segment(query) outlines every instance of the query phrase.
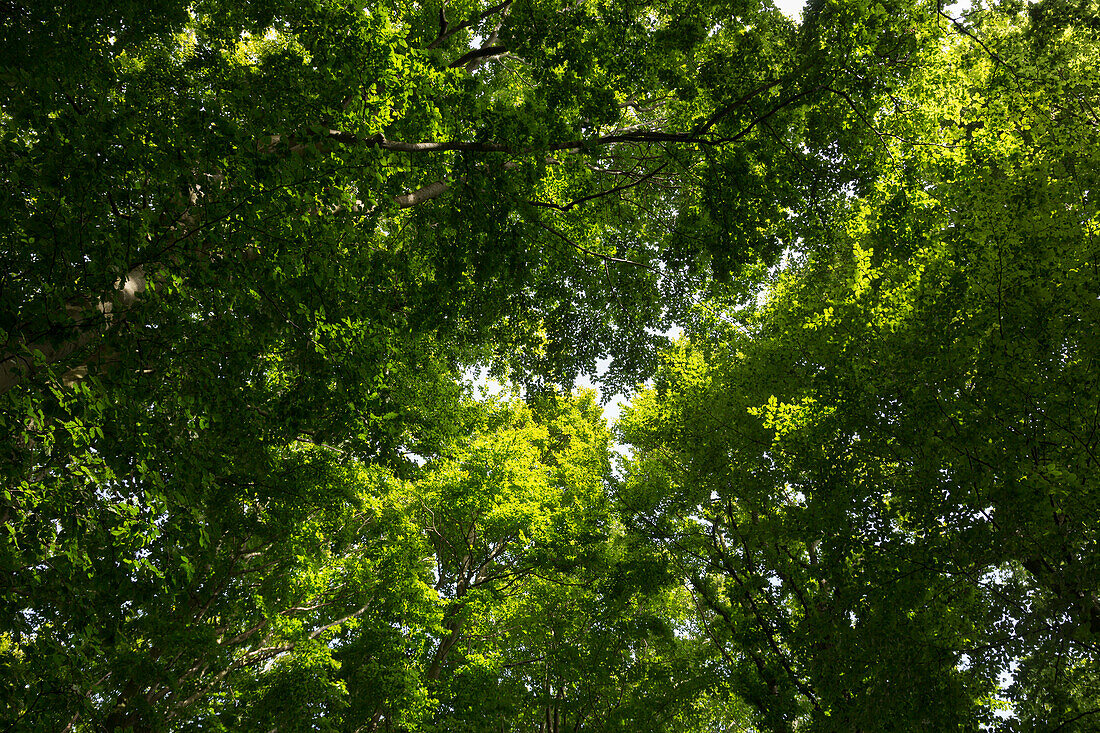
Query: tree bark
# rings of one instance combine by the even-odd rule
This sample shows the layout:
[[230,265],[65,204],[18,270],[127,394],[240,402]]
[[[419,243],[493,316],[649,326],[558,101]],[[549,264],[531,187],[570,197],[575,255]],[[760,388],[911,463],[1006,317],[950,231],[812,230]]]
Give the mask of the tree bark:
[[112,290],[95,300],[93,307],[85,309],[78,306],[66,306],[66,319],[81,316],[74,325],[75,333],[59,339],[44,337],[32,343],[22,343],[0,361],[0,396],[43,367],[62,362],[122,322],[147,287],[147,280],[143,265],[139,265],[130,270],[125,277],[119,279]]

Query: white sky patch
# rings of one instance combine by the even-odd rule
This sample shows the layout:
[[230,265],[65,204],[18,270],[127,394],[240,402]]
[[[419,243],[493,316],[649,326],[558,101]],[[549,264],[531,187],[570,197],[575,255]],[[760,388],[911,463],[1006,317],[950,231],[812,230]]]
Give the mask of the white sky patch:
[[793,20],[797,21],[801,19],[806,0],[775,0],[776,7],[785,15]]
[[[785,15],[795,21],[800,21],[806,4],[806,0],[775,0],[776,7]],[[945,3],[947,9],[953,16],[958,17],[970,8],[971,0],[958,0],[954,3]]]
[[[489,377],[489,370],[485,367],[478,369],[468,369],[464,375],[464,379],[472,386],[474,396],[479,399],[484,399],[492,397],[499,397],[508,391],[508,387]],[[602,405],[604,417],[611,426],[618,419],[623,405],[627,404],[627,397],[620,393],[611,397],[606,404]],[[577,380],[575,386],[597,391],[597,399],[602,401],[603,393],[599,386],[592,381],[593,377],[606,371],[610,364],[610,360],[601,360],[597,365],[596,375],[581,375]]]
[[[580,374],[574,386],[595,390],[597,394],[597,402],[601,405],[604,418],[610,427],[614,427],[620,416],[623,407],[629,404],[628,396],[620,392],[610,396],[606,403],[603,402],[604,394],[601,387],[592,380],[606,373],[611,363],[611,359],[602,359],[596,362],[594,374]],[[467,369],[464,375],[464,380],[471,385],[474,397],[480,399],[491,397],[498,397],[508,391],[508,387],[489,377],[489,369],[485,367]],[[626,445],[621,444],[613,436],[611,449],[622,458],[628,457],[630,452]],[[663,334],[674,341],[683,336],[683,328],[674,326]],[[620,467],[614,470],[620,472]]]
[[464,380],[472,385],[473,389],[473,395],[478,399],[485,399],[489,397],[499,397],[505,390],[505,386],[494,379],[489,378],[489,371],[488,367],[482,367],[478,369],[469,368],[464,375]]
[[[604,418],[612,427],[618,419],[623,405],[627,403],[626,396],[621,393],[612,395],[606,404],[602,404],[603,393],[598,385],[592,382],[593,375],[580,375],[575,386],[596,390],[602,405]],[[610,365],[610,359],[605,359],[597,362],[596,367],[596,375],[606,372]]]

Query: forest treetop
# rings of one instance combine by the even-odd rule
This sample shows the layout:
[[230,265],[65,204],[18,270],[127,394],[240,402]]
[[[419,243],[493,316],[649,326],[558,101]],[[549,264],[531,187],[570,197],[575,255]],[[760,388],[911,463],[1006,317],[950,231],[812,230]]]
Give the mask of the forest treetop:
[[[5,29],[3,104],[9,143],[9,178],[22,193],[7,211],[9,285],[4,290],[5,328],[17,338],[5,354],[4,391],[34,370],[33,354],[54,365],[98,339],[106,308],[137,325],[133,304],[213,284],[233,303],[207,303],[204,311],[283,312],[277,320],[311,332],[323,306],[326,320],[386,319],[412,331],[444,334],[458,362],[491,361],[527,382],[567,384],[602,358],[613,358],[608,386],[627,389],[653,369],[653,349],[673,318],[682,320],[705,275],[723,279],[774,258],[827,208],[834,191],[866,176],[879,154],[860,132],[910,70],[906,58],[944,23],[913,6],[811,4],[800,28],[776,10],[747,3],[526,3],[395,4],[167,3],[69,6],[33,4]],[[362,279],[385,284],[384,303],[346,302]],[[211,299],[198,293],[177,296],[193,304]]]
[[[938,2],[813,0],[797,24],[766,3],[736,0],[423,2],[16,2],[0,39],[0,301],[0,589],[0,674],[10,680],[4,724],[48,730],[169,729],[495,730],[876,729],[886,708],[902,729],[993,725],[1000,698],[1014,701],[1014,724],[1059,730],[1090,725],[1097,697],[1096,407],[1098,10],[1092,0],[980,3],[957,15]],[[618,392],[653,377],[619,427],[634,450],[621,481],[610,473],[607,430],[590,395],[569,392],[576,377],[611,359],[603,387]],[[482,364],[525,387],[527,399],[475,401],[462,384],[463,369]],[[996,680],[1011,668],[1017,681],[1004,693]]]

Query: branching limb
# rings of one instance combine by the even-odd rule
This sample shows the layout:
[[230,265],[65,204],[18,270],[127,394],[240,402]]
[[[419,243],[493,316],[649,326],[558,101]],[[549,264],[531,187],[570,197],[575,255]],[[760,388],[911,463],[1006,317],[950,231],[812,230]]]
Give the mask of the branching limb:
[[830,86],[824,86],[823,89],[839,96],[844,99],[847,104],[860,119],[868,129],[874,133],[883,147],[889,158],[894,158],[884,138],[884,134],[880,132],[859,108],[851,97],[845,92]]
[[326,631],[362,615],[368,608],[370,604],[365,604],[358,609],[334,621],[311,632],[309,636],[310,639],[315,639]]
[[937,2],[937,13],[951,23],[959,33],[966,36],[975,42],[991,58],[1008,70],[1017,81],[1024,81],[1014,67],[989,48],[986,44],[973,33],[959,20],[950,15],[943,10],[942,2]]
[[760,86],[754,89],[733,102],[715,111],[708,119],[693,130],[692,135],[697,136],[707,134],[713,126],[732,111],[745,104],[755,97],[767,91],[781,83],[782,79],[778,79]]
[[453,27],[448,27],[441,11],[441,27],[440,34],[430,43],[424,48],[429,49],[436,48],[444,41],[460,31],[478,24],[479,23],[495,14],[507,10],[512,4],[513,0],[505,0],[493,6],[492,6],[481,13]]

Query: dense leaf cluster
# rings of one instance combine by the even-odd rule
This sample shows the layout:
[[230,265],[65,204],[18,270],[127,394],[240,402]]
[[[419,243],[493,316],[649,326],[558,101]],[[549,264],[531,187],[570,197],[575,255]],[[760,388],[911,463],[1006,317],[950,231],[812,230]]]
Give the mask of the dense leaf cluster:
[[[735,0],[493,0],[56,2],[13,0],[0,27],[0,683],[0,726],[12,730],[645,731],[1093,730],[1100,719],[1100,504],[1096,459],[1100,418],[1099,13],[1089,0],[975,3],[964,12],[923,0],[811,0],[797,23],[768,4]],[[613,434],[592,393],[572,389],[578,376],[601,370],[605,392],[635,392]],[[510,386],[501,397],[475,396],[467,374],[483,368]]]

